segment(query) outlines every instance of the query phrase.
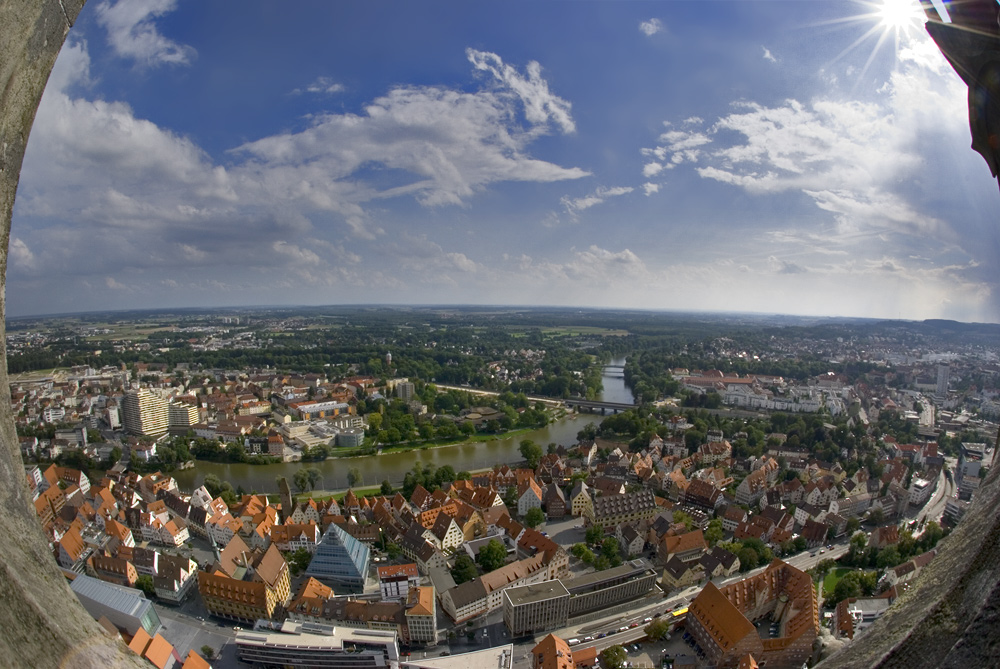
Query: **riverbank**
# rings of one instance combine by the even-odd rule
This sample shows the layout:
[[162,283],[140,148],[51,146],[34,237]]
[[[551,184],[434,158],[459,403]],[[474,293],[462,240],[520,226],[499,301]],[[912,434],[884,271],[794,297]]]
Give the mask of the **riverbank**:
[[[431,440],[420,443],[408,442],[401,444],[381,447],[373,454],[370,446],[347,449],[332,453],[327,459],[345,459],[402,453],[452,447],[496,441],[509,439],[538,431],[542,427],[536,426],[513,429],[499,434],[476,434],[461,438],[446,440]],[[574,411],[564,411],[561,415],[554,417],[550,423],[564,418],[575,419],[578,414]],[[305,465],[309,461],[302,461]]]
[[[307,500],[311,498],[317,501],[325,501],[332,498],[340,502],[350,489],[359,498],[381,495],[381,484],[377,485],[356,487],[333,490],[314,490],[305,492],[296,493],[292,495],[296,502]],[[492,471],[492,467],[470,470],[468,470],[471,475],[476,475]],[[509,463],[512,467],[524,465],[526,463],[521,462],[519,463]],[[394,495],[396,490],[399,490],[399,486],[394,486]]]

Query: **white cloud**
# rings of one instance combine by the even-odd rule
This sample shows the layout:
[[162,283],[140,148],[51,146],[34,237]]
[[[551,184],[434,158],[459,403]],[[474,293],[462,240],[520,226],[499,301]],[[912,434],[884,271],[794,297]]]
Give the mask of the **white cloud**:
[[155,66],[161,64],[187,65],[195,58],[196,52],[191,46],[179,44],[161,35],[154,23],[154,19],[173,11],[177,4],[176,0],[119,0],[113,4],[107,1],[97,5],[97,23],[106,29],[109,43],[120,56],[131,59],[144,66]]
[[28,247],[23,240],[13,236],[10,237],[8,253],[10,259],[13,265],[19,268],[30,270],[36,268],[35,256]]
[[572,198],[565,196],[560,200],[568,213],[574,215],[582,211],[604,202],[609,198],[621,196],[635,191],[633,187],[599,187],[590,194],[577,198]]
[[768,61],[772,63],[776,63],[777,59],[773,55],[770,50],[766,47],[762,47],[763,53],[763,58]]
[[477,70],[491,73],[502,87],[514,93],[524,105],[525,115],[528,121],[537,125],[553,121],[563,133],[571,133],[575,131],[575,124],[570,115],[571,103],[549,92],[548,84],[541,76],[541,65],[536,61],[530,61],[526,67],[527,77],[523,76],[513,67],[504,63],[497,54],[470,49],[465,50],[469,61]]
[[654,161],[649,163],[645,164],[642,171],[643,176],[648,178],[654,176],[659,173],[664,169],[664,166],[660,163]]
[[651,19],[640,23],[639,28],[640,32],[647,36],[651,36],[663,30],[662,22],[656,18]]
[[649,196],[658,192],[659,193],[660,185],[655,183],[647,182],[643,184],[644,195]]
[[321,76],[303,88],[296,88],[291,92],[296,95],[305,93],[331,95],[345,91],[343,84],[339,83],[328,77]]

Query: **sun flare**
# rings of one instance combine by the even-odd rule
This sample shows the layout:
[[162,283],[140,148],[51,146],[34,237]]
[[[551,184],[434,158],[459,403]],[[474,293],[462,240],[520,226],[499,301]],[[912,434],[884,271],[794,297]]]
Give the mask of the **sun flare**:
[[886,30],[903,31],[918,27],[922,21],[923,13],[919,4],[914,0],[883,0],[876,8],[875,13],[879,20],[881,26]]

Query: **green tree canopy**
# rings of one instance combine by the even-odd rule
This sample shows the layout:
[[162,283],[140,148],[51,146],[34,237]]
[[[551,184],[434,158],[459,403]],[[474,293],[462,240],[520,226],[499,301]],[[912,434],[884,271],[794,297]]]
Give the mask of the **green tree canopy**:
[[465,552],[461,552],[456,559],[455,565],[451,570],[452,576],[456,584],[461,584],[472,580],[478,577],[479,573],[475,562]]
[[490,572],[503,566],[506,561],[507,552],[503,543],[496,539],[491,539],[487,544],[480,549],[476,559],[479,564],[486,573]]
[[524,517],[524,524],[531,528],[536,528],[544,522],[545,518],[544,512],[539,507],[533,507],[527,511]]
[[602,664],[606,669],[623,669],[626,665],[627,657],[627,653],[621,645],[615,645],[604,649],[600,653]]

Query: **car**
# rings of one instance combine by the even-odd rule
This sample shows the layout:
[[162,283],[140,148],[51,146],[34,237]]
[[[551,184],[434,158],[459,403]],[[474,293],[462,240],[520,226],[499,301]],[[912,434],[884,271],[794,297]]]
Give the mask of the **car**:
[[648,623],[652,621],[654,619],[651,617],[646,617],[643,622]]
[[825,547],[829,550],[832,550],[834,545],[830,544]]
[[592,636],[587,636],[584,638],[584,642],[594,641],[594,637]]
[[653,617],[654,618],[658,618],[663,614],[660,612],[656,612]]
[[600,633],[597,638],[600,639],[604,638],[608,635],[604,633]]
[[618,629],[618,633],[619,632],[627,631],[629,628],[629,626],[623,626]]
[[825,549],[820,549],[819,552],[820,554],[824,554],[826,552]]
[[633,622],[628,626],[631,630],[631,628],[635,628],[639,626],[639,623],[637,622]]
[[242,628],[238,626],[234,626],[233,629],[233,631],[241,631]]

